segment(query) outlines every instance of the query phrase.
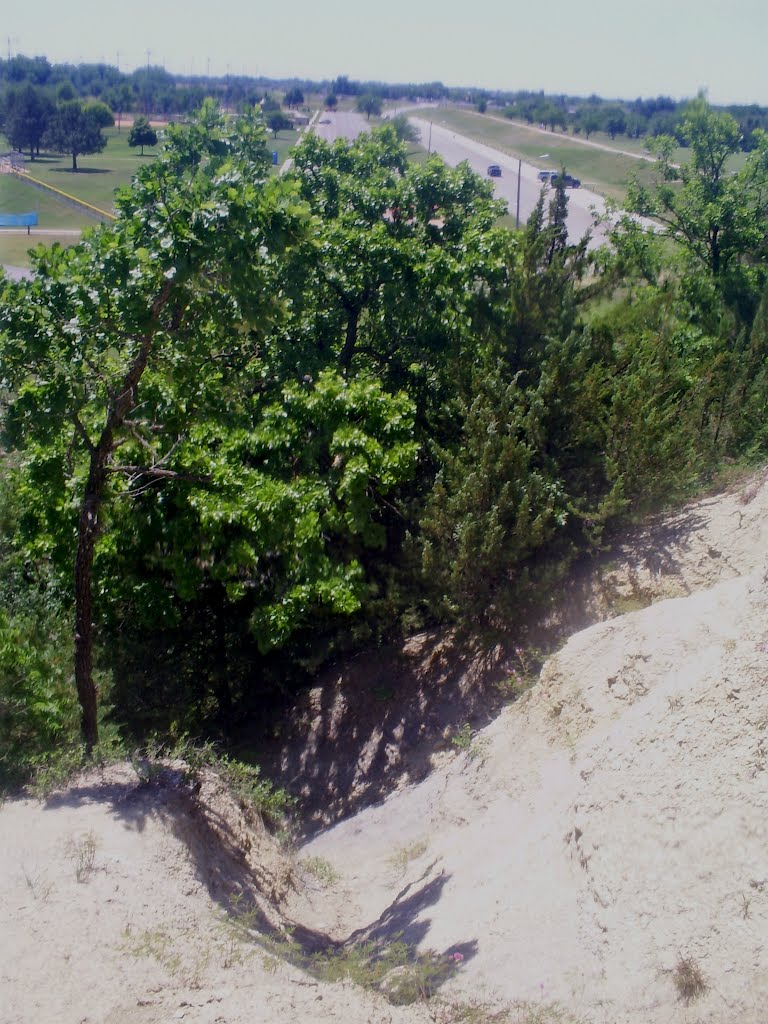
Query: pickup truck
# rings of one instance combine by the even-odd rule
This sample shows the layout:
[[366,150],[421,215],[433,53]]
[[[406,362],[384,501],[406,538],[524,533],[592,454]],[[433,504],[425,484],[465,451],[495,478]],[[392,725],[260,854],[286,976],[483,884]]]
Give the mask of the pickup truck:
[[562,182],[565,188],[578,188],[582,185],[580,180],[568,174],[561,175],[557,173],[550,178],[550,182],[553,187],[557,187]]

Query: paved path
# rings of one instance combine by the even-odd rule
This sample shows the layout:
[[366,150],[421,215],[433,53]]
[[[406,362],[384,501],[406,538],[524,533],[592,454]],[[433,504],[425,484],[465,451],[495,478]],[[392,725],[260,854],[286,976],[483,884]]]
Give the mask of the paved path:
[[19,280],[32,277],[32,273],[30,269],[11,265],[3,265],[2,268],[7,278],[11,280]]
[[33,236],[38,235],[52,235],[72,237],[79,237],[82,233],[82,229],[46,228],[33,227],[28,233],[26,226],[19,228],[4,228],[0,229],[0,239],[3,234],[25,235],[29,233]]

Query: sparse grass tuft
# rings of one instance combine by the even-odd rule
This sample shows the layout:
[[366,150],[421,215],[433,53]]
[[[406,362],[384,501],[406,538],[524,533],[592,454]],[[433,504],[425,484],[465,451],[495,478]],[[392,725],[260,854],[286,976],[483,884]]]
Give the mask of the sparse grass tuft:
[[[169,758],[184,760],[192,782],[197,782],[202,767],[208,767],[218,775],[240,802],[242,806],[255,810],[273,830],[284,829],[289,815],[296,803],[296,799],[268,780],[262,778],[259,766],[245,763],[218,751],[213,743],[195,744],[184,737],[168,754]],[[161,750],[148,750],[148,756],[159,757]]]
[[331,886],[340,880],[341,876],[335,869],[331,863],[322,857],[310,857],[299,861],[299,866],[321,884],[327,886]]
[[692,956],[684,957],[679,953],[677,963],[672,972],[674,984],[680,999],[687,1004],[698,998],[705,993],[707,986],[700,968],[698,964]]
[[416,860],[426,852],[429,842],[425,839],[421,839],[399,848],[388,858],[387,863],[395,870],[399,873],[404,872],[407,866],[412,860]]
[[66,842],[65,851],[72,863],[77,883],[84,883],[88,881],[95,868],[95,858],[98,842],[93,832],[84,834],[78,839],[71,838]]
[[26,867],[22,867],[25,882],[34,899],[43,902],[47,901],[53,889],[53,884],[47,880],[43,874],[39,873],[31,873]]

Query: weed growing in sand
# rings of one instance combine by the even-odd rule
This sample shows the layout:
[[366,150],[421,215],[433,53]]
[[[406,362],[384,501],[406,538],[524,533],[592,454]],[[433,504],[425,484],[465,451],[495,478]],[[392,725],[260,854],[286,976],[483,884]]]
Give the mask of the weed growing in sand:
[[691,956],[685,957],[678,953],[678,960],[672,972],[673,980],[679,998],[688,1004],[705,993],[707,986],[698,963]]
[[96,836],[91,832],[83,835],[78,839],[70,838],[65,845],[65,852],[72,863],[77,883],[86,883],[95,869],[95,859],[98,842]]
[[22,866],[22,870],[27,888],[31,893],[34,899],[43,902],[47,901],[53,889],[53,884],[46,879],[42,874],[28,872],[27,868]]
[[470,723],[465,723],[451,738],[451,743],[453,747],[459,751],[466,753],[470,760],[482,757],[488,745],[487,740],[477,741],[474,740],[472,729]]
[[428,1012],[430,1020],[436,1024],[512,1024],[511,1010],[507,1009],[495,1009],[487,1004],[478,1002],[451,1001],[437,1003],[429,1008]]
[[382,993],[391,1004],[404,1005],[430,999],[442,984],[457,973],[464,958],[461,953],[442,955],[430,951],[422,953],[403,941],[381,942],[368,941],[344,945],[330,944],[321,949],[307,950],[288,933],[263,934],[254,927],[259,921],[258,911],[241,905],[239,901],[234,901],[229,924],[242,939],[259,945],[265,954],[263,962],[270,970],[276,970],[279,962],[285,962],[306,972],[318,980],[331,983],[345,981]]
[[154,960],[172,975],[177,974],[182,964],[181,958],[178,954],[171,952],[172,946],[171,936],[161,928],[147,929],[135,934],[129,926],[125,927],[124,934],[123,952],[135,959],[145,958]]
[[461,751],[468,752],[472,744],[472,731],[470,723],[465,723],[451,738],[451,743],[457,750]]
[[276,828],[285,824],[285,819],[296,805],[296,800],[284,790],[276,787],[268,780],[261,778],[260,766],[247,764],[217,751],[212,743],[197,745],[184,738],[170,753],[170,758],[183,760],[186,764],[192,781],[196,782],[203,767],[208,767],[217,774],[242,804],[258,812],[271,827]]
[[519,646],[514,649],[514,661],[509,675],[504,679],[494,684],[496,690],[507,703],[513,703],[534,686],[538,681],[545,656],[539,648],[524,648]]
[[408,1005],[429,1000],[441,985],[457,972],[460,961],[431,952],[419,953],[403,941],[395,941],[384,945],[368,942],[345,947],[332,948],[313,955],[310,960],[309,971],[322,980],[332,982],[347,980],[364,988],[380,991],[392,1005]]
[[387,863],[397,872],[402,874],[410,862],[417,859],[425,853],[428,847],[428,841],[425,839],[420,839],[410,844],[403,846],[398,849],[387,859]]
[[330,862],[323,858],[319,857],[310,857],[299,861],[299,866],[321,884],[327,886],[331,886],[338,882],[341,877]]
[[746,920],[750,917],[751,898],[741,892],[740,897],[741,904],[740,909],[742,918]]

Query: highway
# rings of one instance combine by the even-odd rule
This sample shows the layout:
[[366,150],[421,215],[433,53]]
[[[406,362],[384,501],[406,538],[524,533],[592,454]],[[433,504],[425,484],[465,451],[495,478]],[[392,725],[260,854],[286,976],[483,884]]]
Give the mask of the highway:
[[[476,172],[485,177],[489,165],[496,164],[503,170],[501,178],[490,178],[496,196],[506,201],[511,217],[517,217],[518,167],[520,171],[520,199],[519,214],[520,224],[524,225],[537,203],[542,187],[537,177],[538,168],[446,128],[415,116],[409,111],[409,121],[420,130],[422,145],[441,155],[449,165],[454,166],[466,160]],[[569,240],[574,244],[590,231],[590,249],[606,243],[608,226],[604,224],[595,227],[595,216],[603,217],[607,211],[604,197],[585,188],[567,189]],[[371,127],[363,115],[348,111],[320,112],[311,129],[329,142],[339,137],[353,138]],[[645,227],[654,227],[651,221],[638,218]],[[542,145],[546,146],[546,138],[542,137]],[[551,169],[558,170],[557,164],[553,164]],[[542,160],[547,159],[543,151]]]
[[[409,115],[409,121],[421,131],[421,144],[438,153],[453,167],[465,159],[478,174],[486,176],[489,164],[497,164],[502,170],[502,178],[491,178],[496,196],[506,200],[511,216],[516,217],[518,178],[518,167],[520,167],[520,223],[524,224],[538,201],[542,186],[537,178],[538,168],[496,150],[491,147],[419,118]],[[593,210],[600,215],[605,214],[605,201],[600,195],[583,188],[567,189],[569,242],[576,242],[593,227]],[[605,228],[595,230],[590,244],[594,247],[605,242]]]
[[329,142],[333,142],[341,136],[352,140],[362,133],[370,130],[370,124],[363,115],[350,111],[321,111],[317,118],[313,123],[312,128],[318,136]]

